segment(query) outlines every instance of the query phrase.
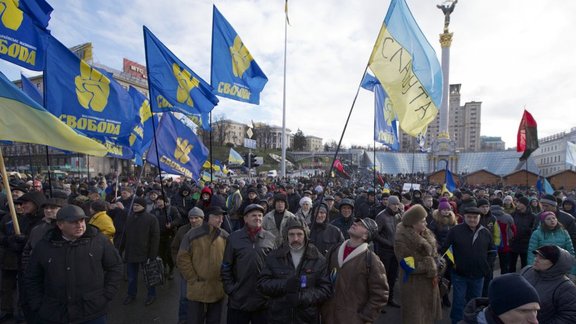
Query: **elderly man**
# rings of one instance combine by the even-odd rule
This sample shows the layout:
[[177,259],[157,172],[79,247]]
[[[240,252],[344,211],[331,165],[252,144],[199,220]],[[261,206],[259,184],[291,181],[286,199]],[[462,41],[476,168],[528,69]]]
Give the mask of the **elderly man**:
[[228,324],[266,324],[266,298],[256,290],[256,285],[259,274],[264,265],[264,260],[267,254],[275,248],[275,239],[274,235],[262,228],[263,212],[263,207],[253,203],[245,208],[243,217],[245,226],[241,229],[230,234],[224,254],[221,272],[224,289],[229,297],[227,319]]
[[200,323],[219,324],[225,295],[221,278],[220,270],[228,233],[219,228],[223,223],[224,211],[219,207],[211,207],[208,211],[208,222],[188,232],[183,238],[176,258],[178,267],[187,284],[187,296],[188,302],[187,323],[192,324]]
[[107,304],[112,300],[116,293],[122,277],[122,264],[120,256],[110,241],[95,228],[85,223],[86,215],[80,207],[70,205],[62,208],[58,211],[56,221],[57,227],[49,231],[44,239],[37,244],[32,254],[29,265],[25,274],[23,286],[26,292],[31,314],[26,318],[35,318],[37,323],[106,323]]
[[334,294],[321,308],[322,318],[325,323],[337,324],[360,323],[372,323],[377,320],[388,299],[388,286],[386,278],[386,269],[376,254],[368,249],[368,245],[377,234],[378,230],[376,222],[370,218],[356,219],[348,231],[349,239],[338,245],[327,254],[327,268],[334,287]]

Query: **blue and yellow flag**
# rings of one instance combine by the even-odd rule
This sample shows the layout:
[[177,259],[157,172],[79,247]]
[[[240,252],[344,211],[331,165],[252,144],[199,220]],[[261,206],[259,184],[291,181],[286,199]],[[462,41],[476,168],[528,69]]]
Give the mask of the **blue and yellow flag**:
[[208,150],[193,132],[191,128],[186,125],[171,113],[164,113],[156,133],[159,162],[156,151],[156,145],[151,145],[146,158],[148,162],[159,167],[164,172],[181,174],[189,178],[198,179],[203,165],[207,158],[208,154]]
[[211,68],[211,83],[215,90],[217,95],[244,102],[255,104],[259,104],[260,94],[268,80],[265,74],[260,68],[236,32],[220,12],[214,4],[213,9],[212,61]]
[[135,126],[130,135],[129,140],[129,145],[133,152],[134,152],[135,164],[142,165],[144,154],[153,142],[154,134],[154,125],[158,126],[159,119],[158,114],[152,114],[150,105],[148,99],[141,93],[130,85],[129,93],[132,98],[135,107],[139,107],[138,112],[140,118],[140,122]]
[[129,160],[134,159],[135,155],[133,151],[130,147],[127,142],[127,138],[125,137],[118,138],[118,137],[92,136],[89,137],[106,147],[107,151],[106,157],[116,158]]
[[369,74],[365,74],[361,85],[362,87],[375,93],[375,103],[374,107],[375,111],[375,116],[374,139],[375,141],[387,146],[393,151],[398,151],[400,148],[400,144],[398,139],[397,120],[395,113],[392,107],[392,102],[378,80],[373,76]]
[[228,164],[233,165],[243,165],[245,161],[244,160],[241,155],[232,148],[230,148],[230,150],[228,160]]
[[453,175],[449,169],[447,163],[445,171],[445,185],[447,190],[451,193],[455,191],[456,189],[456,184]]
[[49,37],[49,42],[45,75],[46,103],[46,109],[59,118],[69,126],[89,136],[100,137],[128,137],[139,120],[138,109],[134,105],[128,92],[110,76],[91,66],[79,58],[55,38]]
[[442,101],[442,89],[443,83],[441,66],[432,47],[428,42],[419,28],[404,0],[392,0],[369,61],[369,67],[379,80],[392,101],[394,110],[398,118],[402,130],[413,137],[425,132],[427,125],[435,119]]
[[189,68],[179,59],[145,26],[143,26],[146,56],[151,103],[153,111],[157,112],[163,108],[175,109],[185,114],[201,114],[206,117],[218,102],[217,98],[213,93],[213,88]]
[[411,257],[406,257],[401,260],[400,263],[400,267],[404,270],[404,274],[403,281],[405,282],[407,281],[409,276],[415,269],[415,262],[414,257],[410,256]]
[[546,178],[542,176],[539,176],[537,180],[536,187],[540,195],[545,194],[553,194],[554,190],[553,188]]
[[64,150],[77,152],[97,156],[104,156],[107,152],[105,147],[88,138],[77,133],[21,91],[0,72],[0,140],[47,145]]
[[451,245],[446,251],[443,255],[444,256],[446,256],[452,263],[455,267],[455,261],[453,251],[453,246]]
[[41,0],[36,1],[30,0],[4,0],[0,2],[0,58],[23,67],[27,69],[39,71],[43,70],[45,65],[45,53],[47,45],[47,38],[50,36],[46,30],[52,9],[45,1]]
[[39,104],[43,106],[43,97],[42,95],[36,86],[26,77],[21,73],[21,79],[22,91]]

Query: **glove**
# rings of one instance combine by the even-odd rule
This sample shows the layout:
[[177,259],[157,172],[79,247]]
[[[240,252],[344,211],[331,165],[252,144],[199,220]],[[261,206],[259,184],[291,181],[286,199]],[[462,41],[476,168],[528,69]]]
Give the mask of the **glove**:
[[286,288],[287,293],[297,293],[300,287],[300,279],[298,276],[294,276],[289,278],[286,280],[285,290]]

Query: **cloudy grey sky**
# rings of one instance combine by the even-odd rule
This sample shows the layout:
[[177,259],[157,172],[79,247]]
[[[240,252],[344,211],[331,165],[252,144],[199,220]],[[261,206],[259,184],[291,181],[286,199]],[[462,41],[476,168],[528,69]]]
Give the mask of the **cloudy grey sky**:
[[[506,0],[459,0],[451,19],[450,28],[454,35],[451,51],[450,83],[462,83],[462,102],[482,101],[482,135],[501,136],[509,148],[515,146],[517,128],[525,106],[537,120],[540,137],[575,128],[576,90],[576,47],[572,36],[576,28],[576,1]],[[242,122],[262,121],[277,125],[282,124],[282,106],[284,31],[284,0],[198,0],[64,1],[49,0],[54,9],[48,29],[68,47],[86,42],[93,42],[95,61],[121,70],[123,57],[145,63],[142,25],[146,25],[183,61],[209,83],[212,13],[212,4],[216,4],[222,13],[236,30],[269,79],[261,97],[260,107],[222,98],[214,113]],[[376,38],[389,4],[389,0],[289,0],[287,91],[287,127],[294,132],[299,128],[306,134],[322,137],[325,141],[338,140]],[[373,94],[361,89],[343,144],[371,144],[373,124]],[[443,13],[435,7],[443,0],[406,0],[417,22],[439,56],[440,52],[438,36],[443,26]],[[0,70],[12,79],[18,79],[21,68],[0,60]]]

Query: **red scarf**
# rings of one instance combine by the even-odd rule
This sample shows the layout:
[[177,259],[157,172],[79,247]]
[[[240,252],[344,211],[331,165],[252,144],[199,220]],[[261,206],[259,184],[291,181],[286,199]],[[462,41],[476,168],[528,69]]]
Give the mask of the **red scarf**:
[[347,245],[345,245],[343,255],[343,260],[345,260],[350,253],[355,250],[356,247],[352,247]]
[[250,240],[254,242],[256,239],[257,234],[263,229],[260,227],[253,229],[247,226],[246,225],[247,230]]

